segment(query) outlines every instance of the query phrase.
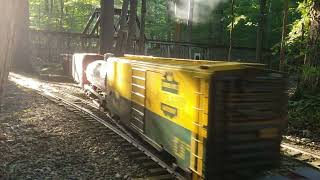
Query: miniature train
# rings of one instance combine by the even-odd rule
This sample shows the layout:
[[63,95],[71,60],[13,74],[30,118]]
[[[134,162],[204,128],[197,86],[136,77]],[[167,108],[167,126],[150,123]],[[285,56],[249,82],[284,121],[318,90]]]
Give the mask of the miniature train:
[[84,89],[98,98],[101,106],[116,115],[122,123],[158,150],[165,151],[174,157],[178,166],[186,172],[190,173],[192,179],[223,179],[232,174],[239,174],[243,171],[253,171],[272,167],[278,165],[280,161],[280,144],[283,130],[287,122],[287,96],[286,92],[287,80],[284,74],[270,70],[266,70],[263,65],[234,62],[189,60],[127,55],[123,57],[113,57],[105,58],[101,55],[91,54],[75,54],[72,61],[70,71],[75,81],[79,83]]

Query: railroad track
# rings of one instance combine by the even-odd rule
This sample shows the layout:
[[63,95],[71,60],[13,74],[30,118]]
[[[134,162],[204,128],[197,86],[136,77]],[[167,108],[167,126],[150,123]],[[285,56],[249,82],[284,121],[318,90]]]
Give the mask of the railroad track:
[[[104,133],[119,143],[126,153],[127,151],[130,156],[144,166],[148,170],[148,174],[150,174],[150,179],[185,179],[182,175],[175,171],[173,167],[164,161],[147,148],[145,146],[142,142],[135,139],[130,132],[129,132],[108,114],[100,111],[98,106],[90,100],[90,101],[55,88],[55,84],[46,83],[32,80],[28,78],[15,74],[11,73],[9,77],[10,80],[20,85],[34,90],[41,95],[75,113],[87,122],[84,123],[90,123],[96,125],[94,131],[100,131],[96,133]],[[290,157],[296,160],[314,168],[320,169],[320,155],[310,151],[305,150],[287,143],[282,143],[281,146],[283,151]]]
[[[312,167],[320,170],[320,155],[317,154],[294,146],[290,144],[286,143],[281,143],[281,147],[283,151],[287,152],[287,155],[299,162]],[[61,93],[66,97],[70,96],[68,97],[75,99],[77,103],[78,102],[80,101],[95,109],[95,111],[99,111],[99,107],[94,104],[94,103],[87,101],[84,100],[80,98],[67,93]],[[147,160],[141,153],[134,151],[133,151],[132,155],[137,157],[138,160],[141,161],[144,166],[148,166],[146,168],[154,167],[155,164],[150,162],[145,162],[143,161]],[[117,124],[116,120],[112,119],[107,113],[107,115],[113,122],[119,128],[123,131],[130,136],[130,133],[126,132],[126,129],[122,127]],[[155,173],[161,173],[157,175],[159,175],[163,172],[161,169],[157,168],[155,169],[150,169]],[[161,179],[161,177],[172,178],[170,175],[163,175],[161,176],[155,177],[155,179]],[[126,151],[130,152],[131,150],[132,152],[132,147],[128,146],[126,146]]]
[[105,133],[115,141],[117,141],[125,152],[128,152],[128,155],[140,163],[143,167],[147,169],[148,179],[185,179],[182,175],[177,172],[174,167],[168,164],[164,161],[154,152],[148,148],[140,141],[134,138],[125,128],[118,124],[116,120],[109,115],[100,111],[98,106],[88,101],[73,95],[60,91],[55,88],[51,87],[50,84],[27,78],[10,72],[9,80],[17,84],[26,88],[32,89],[39,94],[56,103],[61,106],[64,106],[66,109],[79,115],[84,122],[82,123],[90,123],[94,125],[95,129],[92,130],[98,134]]
[[312,151],[303,149],[294,145],[293,145],[286,143],[281,143],[281,147],[284,152],[290,157],[295,159],[300,162],[302,162],[307,165],[320,170],[320,155],[313,152]]

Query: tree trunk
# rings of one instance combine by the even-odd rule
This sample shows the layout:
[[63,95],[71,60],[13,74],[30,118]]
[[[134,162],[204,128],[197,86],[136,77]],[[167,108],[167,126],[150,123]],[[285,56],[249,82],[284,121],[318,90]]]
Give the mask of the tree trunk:
[[137,10],[137,0],[130,0],[130,14],[128,28],[128,33],[127,46],[126,50],[129,54],[130,53],[134,52],[134,41],[136,38],[136,28]]
[[44,3],[46,13],[47,12],[49,12],[49,0],[45,0]]
[[313,4],[312,2],[312,7],[310,13],[310,18],[311,22],[310,26],[309,39],[308,47],[309,51],[307,55],[307,62],[306,60],[307,65],[319,67],[320,65],[320,1],[318,0],[314,0]]
[[140,43],[139,47],[140,49],[140,54],[143,54],[144,56],[145,46],[145,18],[147,9],[146,9],[147,7],[146,0],[141,0],[141,15],[140,36]]
[[228,61],[230,61],[232,57],[232,49],[233,37],[234,21],[234,5],[235,1],[234,3],[235,0],[232,0],[231,7],[231,14],[232,18],[231,16],[232,19],[229,37],[229,46],[228,57]]
[[64,0],[60,0],[60,27],[63,32],[64,27],[63,29],[64,19]]
[[177,21],[175,23],[175,30],[174,37],[175,41],[180,42],[182,38],[181,37],[181,23]]
[[[181,42],[182,36],[181,30],[182,26],[181,21],[180,23],[178,19],[175,23],[174,41],[175,40],[177,42]],[[173,48],[174,49],[173,54],[174,57],[176,58],[180,58],[182,57],[181,50],[182,49],[180,45],[175,44]]]
[[288,26],[287,28],[288,22],[288,0],[284,0],[284,4],[283,17],[283,22],[282,33],[282,37],[280,53],[280,59],[279,70],[282,71],[284,70],[285,58],[285,48],[286,50],[285,43],[288,32]]
[[33,72],[33,69],[31,63],[31,55],[30,51],[31,51],[30,47],[29,28],[30,21],[29,20],[29,1],[27,0],[22,0],[21,2],[20,0],[20,5],[15,9],[16,23],[16,41],[19,43],[16,43],[16,47],[13,49],[15,50],[13,56],[13,64],[16,69],[20,71],[29,72]]
[[214,13],[211,19],[210,18],[209,33],[208,44],[211,45],[220,45],[225,44],[223,40],[224,40],[224,34],[225,32],[223,23],[224,13],[224,9],[222,5],[218,5],[220,6],[217,6],[217,9]]
[[118,31],[116,44],[115,53],[116,56],[122,56],[126,47],[127,35],[126,31],[127,21],[126,22],[127,18],[129,4],[129,0],[124,0],[122,6],[121,16],[119,21],[119,25],[120,27]]
[[114,0],[101,0],[101,4],[100,29],[100,54],[110,53],[112,52],[114,35]]
[[50,10],[49,11],[51,15],[53,15],[54,7],[54,0],[50,0]]
[[264,32],[266,21],[266,1],[268,0],[260,0],[260,15],[258,24],[257,37],[256,54],[256,61],[258,62],[262,62],[263,64],[263,54],[264,36]]
[[[189,10],[188,14],[187,31],[187,35],[186,40],[191,43],[192,41],[193,24],[194,8],[194,0],[189,0]],[[186,56],[190,59],[194,58],[192,56],[192,48],[190,47],[188,47],[188,56]]]
[[[167,18],[167,24],[171,25],[168,27],[171,27],[172,22],[171,19],[172,13],[171,15],[170,8],[170,4],[172,1],[173,0],[168,0],[166,1],[167,11],[167,15],[166,20]],[[172,30],[171,28],[168,28],[167,35],[167,41],[172,41]]]
[[193,25],[194,7],[194,0],[189,0],[189,12],[188,23],[188,27],[187,25],[188,30],[187,41],[190,42],[192,41],[192,37]]
[[[180,20],[176,20],[175,24],[175,28],[174,37],[175,41],[179,42],[179,40],[180,42],[182,38],[181,37],[181,24]],[[175,9],[177,9],[177,3],[180,1],[175,0],[174,3]],[[177,17],[177,14],[174,15]],[[176,11],[175,13],[177,13]]]
[[16,39],[15,34],[16,26],[15,28],[17,18],[16,17],[17,7],[18,9],[21,3],[20,0],[3,0],[1,3],[0,10],[1,14],[0,19],[1,28],[0,26],[0,40],[1,38],[0,45],[0,109],[1,111],[1,106],[3,102],[3,95],[4,91],[7,81],[7,79],[10,68],[11,63],[13,56],[15,46],[14,46]]

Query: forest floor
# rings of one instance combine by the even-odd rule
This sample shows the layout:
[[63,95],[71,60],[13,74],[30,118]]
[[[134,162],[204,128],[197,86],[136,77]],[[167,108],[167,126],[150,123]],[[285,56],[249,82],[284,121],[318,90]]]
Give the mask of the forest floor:
[[41,96],[30,90],[17,86],[10,82],[5,97],[5,104],[0,112],[0,179],[86,179],[122,179],[125,177],[145,177],[145,170],[140,165],[130,159],[117,143],[103,134],[99,136],[95,135],[90,124],[85,126],[79,122],[79,117],[75,114]]

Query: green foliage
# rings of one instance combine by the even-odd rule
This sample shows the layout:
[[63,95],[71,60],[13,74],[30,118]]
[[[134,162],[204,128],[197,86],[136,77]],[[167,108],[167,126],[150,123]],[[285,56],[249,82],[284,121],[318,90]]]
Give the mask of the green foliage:
[[302,68],[302,77],[305,79],[315,79],[320,77],[320,67],[304,66]]
[[298,2],[298,6],[296,10],[297,13],[301,14],[301,17],[293,22],[292,25],[291,31],[289,34],[287,42],[290,46],[290,44],[294,44],[296,42],[301,42],[300,40],[305,38],[308,32],[308,28],[305,27],[309,24],[310,24],[310,20],[308,15],[310,10],[310,4],[304,1],[299,3]]
[[167,0],[149,0],[151,1],[147,1],[147,5],[146,24],[146,29],[147,37],[153,39],[158,39],[167,40],[168,38],[168,34],[172,34],[174,25],[172,20],[170,20],[170,14],[167,13]]
[[320,132],[320,95],[316,95],[312,96],[308,95],[304,95],[298,99],[293,99],[289,101],[289,129],[295,131],[299,131],[306,129],[308,129],[314,132]]
[[299,91],[305,91],[305,93],[311,94],[315,94],[319,92],[320,92],[320,88],[319,90],[320,84],[320,67],[308,66],[303,66],[302,68],[301,81],[299,85]]
[[[246,1],[236,1],[235,5],[234,14],[235,12],[233,39],[235,46],[251,47],[255,47],[256,45],[256,35],[257,35],[256,31],[258,24],[259,5],[259,1],[257,0],[248,0]],[[229,30],[231,27],[231,20],[232,22],[231,16],[228,16],[227,22],[227,29]],[[231,14],[231,8],[229,4],[228,3],[227,15]],[[225,38],[228,40],[228,36]]]
[[296,19],[290,26],[291,31],[290,31],[288,36],[286,40],[287,58],[287,64],[292,65],[299,66],[304,63],[303,62],[305,55],[308,51],[307,46],[307,42],[309,31],[309,26],[310,22],[309,13],[311,6],[311,1],[310,0],[306,1],[298,2],[298,4],[297,8],[293,9],[291,9],[291,15],[297,17]]
[[[295,66],[298,70],[305,62],[306,55],[311,52],[311,48],[309,48],[310,42],[309,42],[311,18],[310,13],[312,10],[312,5],[315,0],[299,0],[296,7],[290,9],[290,16],[293,20],[289,26],[290,30],[289,34],[286,40],[286,61],[289,66]],[[273,47],[274,54],[278,54],[279,46],[280,48],[280,42]],[[320,46],[320,42],[316,45]]]
[[85,25],[88,19],[95,8],[99,6],[100,2],[99,0],[63,0],[59,1],[39,0],[30,0],[30,24],[31,28],[38,29],[42,29],[54,31],[62,31],[81,32]]
[[297,8],[293,9],[291,16],[295,19],[290,25],[290,32],[286,40],[286,47],[287,55],[286,60],[291,74],[299,74],[299,79],[298,86],[294,94],[291,98],[289,105],[289,130],[301,130],[308,129],[316,133],[320,132],[320,71],[320,67],[316,66],[304,65],[306,56],[309,52],[308,44],[310,24],[310,13],[312,6],[311,6],[314,0],[302,0],[297,2]]
[[[31,27],[37,29],[43,29],[55,31],[60,31],[81,32],[93,10],[100,5],[100,0],[63,0],[59,1],[43,0],[30,0],[30,11]],[[229,40],[229,29],[231,21],[231,8],[229,2],[225,2],[217,7],[207,19],[204,23],[194,24],[193,27],[192,42],[206,43],[214,45],[228,45]],[[234,46],[255,47],[257,23],[259,10],[259,0],[243,0],[241,1],[235,1],[235,16],[234,39]],[[175,19],[172,14],[168,13],[168,9],[167,0],[147,0],[146,32],[147,38],[166,40],[173,39],[174,33]],[[269,23],[266,28],[266,37],[268,41],[266,41],[265,48],[271,47],[276,43],[280,41],[281,33],[281,20],[282,2],[277,0],[269,0],[268,9],[268,15]],[[186,39],[187,33],[187,29],[184,25],[182,28],[182,42]],[[115,0],[115,6],[121,9],[122,0]],[[140,14],[140,0],[139,2],[138,14]]]

